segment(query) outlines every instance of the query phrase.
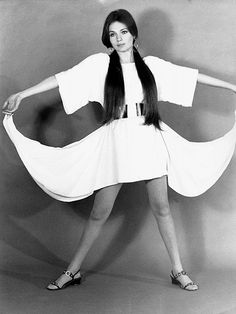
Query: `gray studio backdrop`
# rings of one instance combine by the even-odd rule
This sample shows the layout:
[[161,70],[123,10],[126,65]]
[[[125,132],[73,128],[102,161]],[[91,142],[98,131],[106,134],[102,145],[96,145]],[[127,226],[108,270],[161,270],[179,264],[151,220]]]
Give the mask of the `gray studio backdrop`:
[[[1,17],[0,22],[1,43],[0,48],[0,73],[1,77],[0,96],[0,104],[11,94],[32,86],[47,77],[71,67],[90,54],[106,51],[101,42],[100,37],[103,23],[106,16],[110,11],[119,8],[128,9],[135,17],[140,31],[139,46],[143,55],[155,55],[178,64],[198,68],[203,73],[236,83],[236,4],[234,0],[222,1],[201,0],[100,1],[44,0],[19,1],[9,0],[0,2]],[[42,192],[26,171],[4,130],[1,125],[0,142],[0,189],[1,193],[0,220],[0,232],[1,268],[36,260],[46,267],[63,267],[70,259],[78,242],[84,223],[91,209],[93,197],[73,203],[62,203],[54,200]],[[174,216],[179,244],[185,267],[191,271],[198,272],[205,268],[219,268],[235,266],[236,258],[236,165],[234,157],[222,177],[211,189],[201,196],[193,198],[185,198],[170,190],[169,194],[172,211]],[[85,269],[146,276],[157,276],[170,270],[167,254],[149,208],[144,184],[140,182],[123,186],[110,217],[84,264]],[[64,113],[58,92],[55,90],[26,99],[15,116],[15,123],[22,133],[47,145],[62,146],[83,137],[99,126],[101,115],[101,108],[96,104],[90,104],[69,117]],[[206,87],[197,86],[193,108],[184,108],[170,104],[161,104],[161,112],[164,120],[184,137],[192,141],[210,140],[222,135],[231,128],[234,119],[235,95],[228,91]]]

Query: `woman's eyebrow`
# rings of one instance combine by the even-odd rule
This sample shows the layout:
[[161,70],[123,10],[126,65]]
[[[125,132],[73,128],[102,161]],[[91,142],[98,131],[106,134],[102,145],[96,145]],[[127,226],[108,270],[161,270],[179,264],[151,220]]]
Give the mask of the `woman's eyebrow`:
[[[119,31],[127,30],[127,28],[122,28],[124,29],[120,29]],[[110,30],[109,33],[113,32],[117,32],[114,30]]]

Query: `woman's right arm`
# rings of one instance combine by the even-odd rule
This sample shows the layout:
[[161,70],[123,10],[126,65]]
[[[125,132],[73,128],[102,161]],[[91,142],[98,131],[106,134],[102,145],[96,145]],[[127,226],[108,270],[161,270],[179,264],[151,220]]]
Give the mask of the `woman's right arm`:
[[20,104],[20,103],[23,99],[33,95],[41,93],[55,88],[59,86],[56,79],[54,75],[42,81],[36,85],[27,89],[12,95],[6,100],[3,106],[3,113],[9,115],[13,114],[18,108]]

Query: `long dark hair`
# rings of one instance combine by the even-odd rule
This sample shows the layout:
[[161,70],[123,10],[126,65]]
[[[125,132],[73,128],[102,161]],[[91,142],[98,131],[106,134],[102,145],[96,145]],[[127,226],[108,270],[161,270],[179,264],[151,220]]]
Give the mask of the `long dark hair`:
[[[124,82],[122,69],[119,56],[115,50],[110,55],[110,60],[104,88],[104,100],[105,114],[103,124],[108,123],[119,117],[120,111],[124,103]],[[160,117],[157,106],[158,102],[157,89],[154,77],[150,69],[145,63],[136,48],[133,46],[133,53],[136,69],[142,85],[144,96],[145,118],[144,124],[150,125],[152,124],[160,130]],[[111,12],[107,17],[104,24],[102,35],[102,43],[108,48],[112,47],[109,36],[109,28],[110,24],[116,21],[125,24],[127,28],[134,38],[134,42],[138,35],[138,30],[135,22],[131,14],[127,11],[123,9],[119,9]]]

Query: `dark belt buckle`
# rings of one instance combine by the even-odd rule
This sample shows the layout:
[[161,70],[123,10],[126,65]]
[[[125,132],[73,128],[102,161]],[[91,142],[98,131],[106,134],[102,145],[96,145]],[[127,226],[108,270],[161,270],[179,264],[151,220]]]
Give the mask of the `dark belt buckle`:
[[141,116],[144,115],[144,104],[142,103],[136,103],[136,112],[137,116]]
[[[144,114],[144,104],[142,103],[137,103],[135,104],[136,106],[136,116],[143,116]],[[119,118],[128,118],[128,105],[127,104],[123,105],[120,109],[120,113]]]
[[119,118],[127,118],[128,116],[128,109],[127,104],[124,104],[120,109],[120,114]]

